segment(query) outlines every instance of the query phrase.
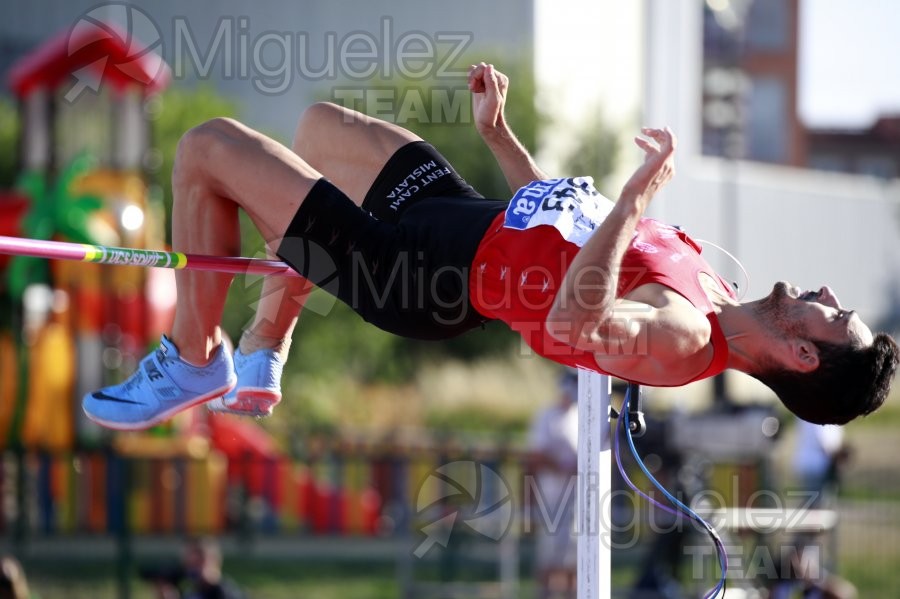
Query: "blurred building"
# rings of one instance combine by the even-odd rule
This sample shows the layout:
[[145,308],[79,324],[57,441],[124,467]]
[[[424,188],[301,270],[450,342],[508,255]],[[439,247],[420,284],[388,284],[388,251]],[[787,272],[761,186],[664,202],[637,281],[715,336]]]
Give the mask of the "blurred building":
[[730,0],[726,2],[703,2],[702,151],[704,155],[750,160],[830,171],[868,175],[888,180],[900,176],[900,116],[884,115],[867,127],[851,129],[809,127],[803,122],[798,109],[800,14],[801,0]]
[[[0,22],[0,74],[5,78],[12,63],[51,36],[69,30],[86,19],[112,20],[137,41],[136,54],[147,47],[160,54],[172,68],[175,86],[194,86],[207,83],[236,100],[242,109],[242,118],[252,126],[289,138],[301,109],[316,100],[327,99],[331,88],[350,85],[363,86],[374,78],[352,76],[368,68],[369,53],[375,53],[376,76],[398,77],[400,54],[406,52],[406,61],[429,81],[447,66],[452,55],[456,68],[478,52],[530,62],[533,54],[534,4],[531,0],[497,0],[488,6],[476,0],[461,0],[450,5],[402,0],[388,2],[308,0],[272,0],[262,3],[208,0],[186,2],[159,0],[99,3],[94,0],[43,0],[18,3]],[[438,60],[428,63],[429,54],[439,54]]]
[[807,145],[808,149],[807,164],[812,168],[836,172],[853,173],[887,179],[900,178],[900,114],[880,117],[872,126],[865,129],[808,129],[807,134]]
[[703,153],[707,155],[738,158],[796,166],[805,165],[805,132],[797,112],[799,0],[750,0],[743,2],[719,3],[703,3]]

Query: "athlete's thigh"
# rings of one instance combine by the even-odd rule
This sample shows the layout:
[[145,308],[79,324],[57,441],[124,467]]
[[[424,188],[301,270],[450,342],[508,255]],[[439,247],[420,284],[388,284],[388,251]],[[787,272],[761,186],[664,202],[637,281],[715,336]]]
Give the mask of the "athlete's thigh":
[[387,162],[396,151],[409,143],[422,140],[419,136],[397,125],[330,103],[322,102],[313,105],[304,112],[299,121],[292,146],[293,150],[311,166],[330,180],[357,204],[361,205],[368,191]]
[[192,128],[179,143],[173,175],[173,185],[178,184],[179,188],[201,187],[213,196],[227,198],[247,212],[267,242],[281,239],[289,221],[322,175],[289,149],[276,141],[232,119],[216,118]]

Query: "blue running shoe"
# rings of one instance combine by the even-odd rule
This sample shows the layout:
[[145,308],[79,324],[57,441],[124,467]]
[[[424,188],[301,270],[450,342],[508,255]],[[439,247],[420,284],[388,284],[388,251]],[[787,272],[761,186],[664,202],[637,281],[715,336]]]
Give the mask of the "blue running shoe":
[[268,349],[259,350],[246,355],[238,348],[234,353],[234,367],[237,374],[237,386],[223,397],[211,401],[206,405],[210,411],[229,413],[238,415],[259,417],[271,415],[275,405],[279,403],[282,397],[280,383],[283,370],[283,363],[278,354]]
[[159,347],[142,360],[137,371],[123,383],[105,388],[86,395],[83,400],[83,409],[88,418],[106,427],[119,430],[139,430],[155,425],[188,408],[220,396],[233,388],[237,381],[230,353],[223,344],[216,350],[210,363],[202,367],[193,366],[182,360],[175,345],[163,334]]

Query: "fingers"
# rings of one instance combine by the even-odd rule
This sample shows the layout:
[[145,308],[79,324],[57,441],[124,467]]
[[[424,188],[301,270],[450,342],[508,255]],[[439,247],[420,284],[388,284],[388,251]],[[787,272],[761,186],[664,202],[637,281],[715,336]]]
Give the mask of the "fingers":
[[641,149],[648,153],[652,153],[659,152],[659,146],[655,143],[647,140],[641,137],[636,136],[634,139],[635,144]]
[[493,65],[489,63],[488,67],[493,76],[496,80],[499,91],[504,95],[508,87],[509,79],[506,75],[499,71],[495,69]]
[[498,79],[497,73],[493,67],[493,65],[488,65],[485,69],[485,78],[484,76],[486,90],[490,92],[494,95],[499,95],[500,91],[500,83]]
[[483,93],[490,83],[491,89],[498,90],[501,94],[505,93],[508,86],[509,80],[507,76],[501,72],[495,69],[494,65],[482,62],[475,65],[470,65],[468,73],[468,86],[470,90],[475,93]]
[[669,127],[661,129],[644,127],[640,130],[644,137],[638,136],[634,138],[635,144],[640,148],[649,154],[664,154],[669,155],[674,152],[677,142],[676,137]]
[[468,85],[471,92],[478,93],[484,93],[485,89],[485,70],[487,66],[485,62],[482,62],[476,65],[470,65],[468,76]]

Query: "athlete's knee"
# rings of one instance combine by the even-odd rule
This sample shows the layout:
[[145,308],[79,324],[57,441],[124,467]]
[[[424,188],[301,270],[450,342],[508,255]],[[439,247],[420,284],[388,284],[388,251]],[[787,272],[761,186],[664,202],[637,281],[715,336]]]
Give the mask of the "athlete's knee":
[[296,128],[292,146],[295,151],[300,147],[309,148],[314,140],[327,138],[334,127],[350,124],[359,119],[362,115],[355,111],[327,101],[323,101],[312,104],[301,114]]
[[173,182],[176,183],[186,177],[193,179],[204,173],[209,171],[210,167],[221,159],[222,152],[226,150],[229,145],[233,144],[240,135],[244,134],[244,126],[233,119],[222,117],[216,117],[193,127],[183,134],[177,145],[173,173]]
[[298,124],[298,130],[304,129],[308,129],[312,126],[321,125],[329,125],[335,122],[340,122],[348,119],[352,120],[355,116],[360,114],[355,111],[327,101],[321,101],[310,105],[301,115]]
[[193,128],[201,132],[216,133],[223,135],[235,136],[244,134],[248,127],[235,119],[227,117],[214,117],[207,120]]

